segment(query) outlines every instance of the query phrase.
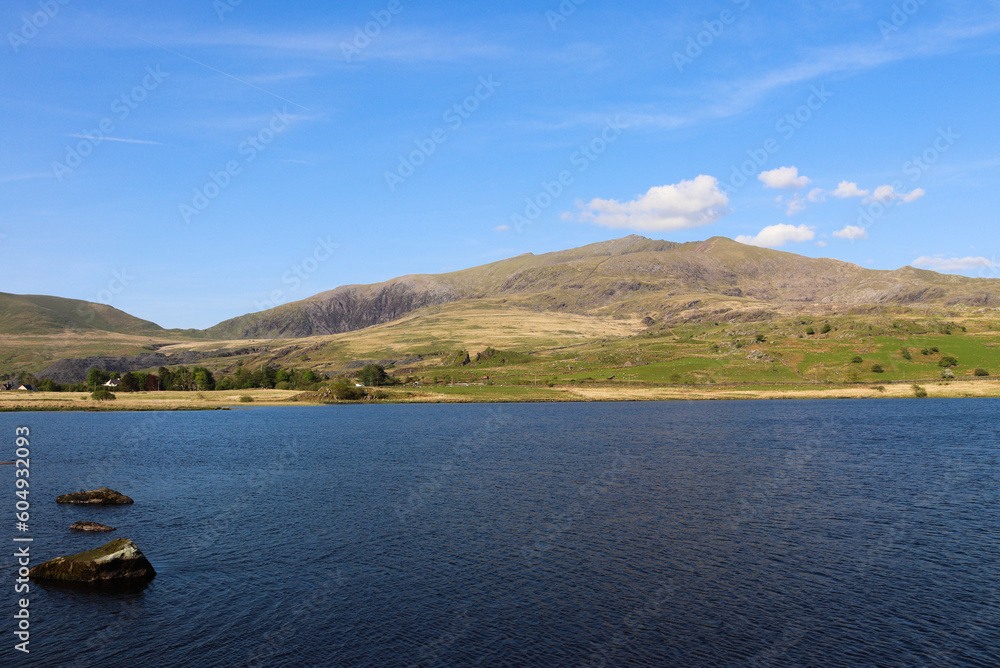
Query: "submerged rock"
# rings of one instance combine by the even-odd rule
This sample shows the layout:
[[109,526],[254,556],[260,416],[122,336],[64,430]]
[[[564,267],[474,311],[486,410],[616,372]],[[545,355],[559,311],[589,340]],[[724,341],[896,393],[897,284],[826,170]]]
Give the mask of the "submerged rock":
[[96,532],[114,531],[116,528],[94,522],[88,521],[79,521],[71,525],[70,529],[74,530]]
[[107,487],[102,487],[96,490],[76,492],[68,494],[61,495],[56,498],[56,503],[79,504],[116,505],[133,503],[133,499]]
[[31,568],[28,575],[32,578],[90,582],[149,579],[156,574],[151,564],[131,540],[124,538],[118,538],[98,548],[74,555],[58,557]]

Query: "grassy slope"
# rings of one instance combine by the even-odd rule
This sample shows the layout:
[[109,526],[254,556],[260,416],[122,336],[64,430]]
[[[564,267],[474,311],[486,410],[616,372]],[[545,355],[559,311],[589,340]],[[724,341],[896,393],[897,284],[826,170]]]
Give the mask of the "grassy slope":
[[47,335],[67,330],[88,331],[93,330],[127,334],[156,334],[165,331],[154,323],[137,318],[110,306],[78,300],[39,295],[16,295],[0,292],[0,335]]

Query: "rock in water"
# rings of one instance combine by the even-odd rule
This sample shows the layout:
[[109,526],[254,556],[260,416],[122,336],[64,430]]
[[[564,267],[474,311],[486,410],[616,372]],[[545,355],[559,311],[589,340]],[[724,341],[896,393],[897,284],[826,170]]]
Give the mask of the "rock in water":
[[76,492],[68,494],[61,495],[56,498],[56,503],[79,504],[116,505],[133,503],[133,499],[107,487],[102,487],[96,490]]
[[131,540],[120,537],[98,548],[74,555],[58,557],[31,568],[28,577],[39,579],[50,579],[89,582],[144,579],[152,578],[156,574],[151,564]]
[[74,530],[96,532],[114,531],[116,528],[94,522],[88,521],[79,521],[71,525],[70,529]]

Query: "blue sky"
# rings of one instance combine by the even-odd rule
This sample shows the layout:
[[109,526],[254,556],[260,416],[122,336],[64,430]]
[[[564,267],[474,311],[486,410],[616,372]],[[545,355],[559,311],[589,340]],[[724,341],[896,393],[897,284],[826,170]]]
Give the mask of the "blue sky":
[[686,242],[720,235],[816,257],[832,257],[872,268],[893,269],[909,264],[974,276],[1000,276],[997,194],[1000,189],[1000,2],[730,1],[687,3],[566,1],[498,3],[380,1],[352,3],[296,3],[243,0],[148,2],[10,0],[1,11],[0,250],[6,269],[0,291],[52,295],[104,302],[167,327],[199,327],[346,284],[464,268],[527,252],[542,253],[632,234]]

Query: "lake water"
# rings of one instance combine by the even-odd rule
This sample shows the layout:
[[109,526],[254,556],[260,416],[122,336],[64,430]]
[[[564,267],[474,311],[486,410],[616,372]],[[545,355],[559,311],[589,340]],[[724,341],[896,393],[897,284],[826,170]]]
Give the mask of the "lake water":
[[[94,547],[118,536],[133,539],[159,572],[148,586],[100,590],[31,583],[31,655],[13,651],[14,559],[8,558],[1,665],[64,666],[921,666],[997,666],[1000,653],[1000,400],[915,400],[340,406],[167,413],[0,413],[4,459],[13,459],[15,426],[31,427],[32,563]],[[55,495],[104,485],[134,497],[132,506],[89,508],[54,504]],[[2,466],[9,525],[4,540],[14,544],[14,473]],[[118,527],[111,535],[70,532],[67,526],[84,518]]]

